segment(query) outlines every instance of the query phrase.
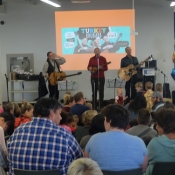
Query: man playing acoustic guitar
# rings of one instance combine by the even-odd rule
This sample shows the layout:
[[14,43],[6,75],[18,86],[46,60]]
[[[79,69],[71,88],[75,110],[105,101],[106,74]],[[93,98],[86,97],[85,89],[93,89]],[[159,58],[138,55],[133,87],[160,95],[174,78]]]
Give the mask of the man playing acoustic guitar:
[[[129,96],[128,97],[125,102],[126,104],[131,100],[135,98],[136,96],[135,84],[137,83],[137,74],[136,74],[132,76],[131,74],[131,78],[130,80],[126,82],[125,87],[125,92],[126,92],[125,96]],[[125,57],[121,59],[121,68],[127,67],[128,65],[133,64],[135,66],[137,66],[139,63],[137,58],[132,56],[131,53],[132,52],[131,47],[130,48],[129,46],[125,48],[126,55]],[[143,65],[143,63],[140,63],[140,65]]]
[[[99,101],[100,105],[98,106],[102,107],[104,95],[104,88],[105,80],[104,71],[107,71],[108,69],[107,64],[110,64],[106,62],[106,58],[100,55],[100,50],[99,48],[95,48],[94,50],[95,56],[91,57],[89,61],[89,63],[87,68],[91,73],[91,80],[92,90],[93,106],[94,110],[96,108],[97,96],[97,88],[99,91]],[[98,67],[99,65],[99,69],[98,71]]]
[[[47,60],[43,67],[42,73],[44,77],[48,79],[48,80],[50,79],[50,75],[55,72],[56,74],[56,72],[60,72],[60,66],[58,65],[61,65],[65,63],[66,62],[65,58],[62,57],[57,55],[54,53],[50,51],[47,54]],[[50,98],[55,98],[57,101],[59,97],[58,84],[56,81],[54,85],[51,84],[50,81],[48,81],[49,95]]]

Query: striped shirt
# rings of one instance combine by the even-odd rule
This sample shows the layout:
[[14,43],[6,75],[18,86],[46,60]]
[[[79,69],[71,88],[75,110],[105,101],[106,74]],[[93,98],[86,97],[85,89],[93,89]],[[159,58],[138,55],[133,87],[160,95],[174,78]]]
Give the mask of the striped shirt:
[[59,169],[62,175],[66,175],[68,167],[73,160],[79,158],[83,156],[81,149],[73,136],[63,128],[60,127],[50,120],[45,118],[38,118],[33,118],[33,121],[20,125],[14,132],[10,138],[7,145],[9,162],[9,175],[14,175],[14,169],[35,170],[44,170]]

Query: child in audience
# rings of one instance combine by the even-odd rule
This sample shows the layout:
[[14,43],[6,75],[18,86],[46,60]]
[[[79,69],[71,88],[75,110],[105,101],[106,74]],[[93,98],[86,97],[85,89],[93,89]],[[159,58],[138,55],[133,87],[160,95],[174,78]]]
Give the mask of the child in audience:
[[163,97],[163,87],[161,83],[157,83],[155,87],[155,91],[159,91],[162,95]]
[[30,122],[32,120],[33,114],[33,107],[34,109],[33,105],[32,105],[26,101],[25,100],[22,102],[21,113],[22,115],[19,117],[15,119],[14,129],[15,127],[15,129],[21,125],[22,124],[27,123],[25,122]]
[[60,126],[65,129],[69,132],[71,133],[71,128],[70,127],[66,125],[68,118],[68,113],[64,111],[61,112],[61,117],[62,119],[60,121]]
[[115,99],[115,103],[118,104],[124,105],[124,101],[128,98],[127,96],[123,98],[123,89],[121,88],[117,88],[116,91],[117,95]]
[[77,128],[77,125],[79,121],[79,119],[78,115],[73,115],[74,123],[71,125],[76,128]]
[[75,123],[74,121],[73,114],[69,112],[68,114],[67,112],[68,118],[66,124],[68,126],[71,128],[71,132],[74,132],[76,129],[74,122]]
[[141,82],[137,82],[135,85],[135,88],[138,96],[142,96],[142,95],[143,89],[142,91],[143,87],[143,84]]
[[152,110],[153,103],[151,99],[151,98],[154,92],[152,89],[153,87],[153,83],[151,82],[146,82],[145,86],[146,92],[144,95],[144,97],[145,97],[147,102],[147,106],[146,108],[150,113]]
[[92,109],[92,103],[88,102],[86,102],[85,105],[86,106],[90,108],[91,111]]

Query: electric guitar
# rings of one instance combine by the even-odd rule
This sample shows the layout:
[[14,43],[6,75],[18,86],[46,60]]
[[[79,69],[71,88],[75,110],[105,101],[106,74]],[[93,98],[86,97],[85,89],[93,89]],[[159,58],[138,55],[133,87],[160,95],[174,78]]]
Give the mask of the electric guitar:
[[152,57],[149,56],[148,58],[143,61],[139,64],[135,66],[132,64],[128,65],[127,67],[121,68],[118,70],[118,77],[127,81],[129,81],[131,77],[137,73],[137,72],[136,68],[140,67],[142,63],[147,61]]
[[82,74],[82,72],[79,72],[75,74],[66,75],[64,72],[52,72],[49,77],[49,81],[52,86],[56,85],[57,83],[58,85],[58,81],[62,81],[66,80],[66,77],[68,77]]
[[[98,67],[92,67],[92,70],[90,71],[92,74],[96,74],[98,71]],[[106,65],[111,64],[111,62],[108,62],[102,65],[99,66],[104,67]]]

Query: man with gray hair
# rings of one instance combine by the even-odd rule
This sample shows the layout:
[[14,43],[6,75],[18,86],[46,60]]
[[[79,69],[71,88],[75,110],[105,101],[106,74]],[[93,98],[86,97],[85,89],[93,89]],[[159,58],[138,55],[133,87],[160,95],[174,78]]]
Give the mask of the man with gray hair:
[[81,158],[79,159],[78,159],[72,162],[73,163],[69,166],[68,173],[67,175],[81,175],[79,174],[84,175],[103,175],[103,174],[98,165],[96,162],[88,158]]

